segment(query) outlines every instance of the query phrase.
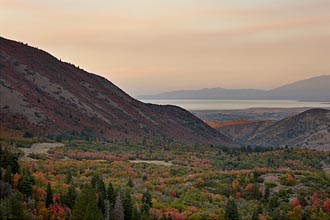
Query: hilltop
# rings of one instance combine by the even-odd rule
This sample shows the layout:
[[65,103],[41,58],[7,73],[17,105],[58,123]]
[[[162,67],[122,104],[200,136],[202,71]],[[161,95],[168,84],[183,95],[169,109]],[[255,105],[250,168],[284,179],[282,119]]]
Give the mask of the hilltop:
[[231,140],[206,124],[188,111],[175,106],[162,106],[143,103],[131,97],[107,79],[85,71],[71,64],[63,62],[46,52],[25,44],[3,38],[0,38],[0,63],[1,71],[0,84],[1,100],[0,104],[1,124],[1,130],[14,130],[22,133],[30,132],[35,136],[43,136],[60,138],[68,138],[103,139],[114,142],[141,143],[162,143],[179,142],[187,144],[234,144]]
[[321,150],[330,150],[330,110],[324,109],[310,109],[299,114],[287,117],[281,120],[276,121],[268,120],[252,121],[244,123],[231,125],[218,127],[218,130],[234,140],[244,145],[263,146],[282,147],[286,146],[293,147],[304,147]]

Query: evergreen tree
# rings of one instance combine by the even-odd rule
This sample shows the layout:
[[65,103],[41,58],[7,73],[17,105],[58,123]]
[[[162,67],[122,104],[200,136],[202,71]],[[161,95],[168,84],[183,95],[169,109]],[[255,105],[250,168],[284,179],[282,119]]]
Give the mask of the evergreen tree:
[[237,220],[239,219],[238,214],[237,206],[234,200],[233,199],[229,199],[225,208],[225,219],[228,220]]
[[141,211],[142,216],[148,217],[149,215],[149,211],[152,206],[152,200],[151,195],[149,191],[150,190],[146,190],[143,194],[142,200],[142,204]]
[[33,178],[28,174],[26,175],[24,175],[20,180],[18,186],[18,190],[27,196],[28,198],[32,197],[32,187],[34,183],[34,182]]
[[111,182],[110,181],[107,191],[107,195],[106,195],[108,200],[109,200],[111,206],[114,207],[115,202],[116,200],[116,196],[115,191]]
[[2,150],[0,147],[0,167],[7,169],[8,169],[8,166],[11,166],[11,170],[13,174],[17,173],[19,172],[19,168],[18,157],[17,155],[7,150]]
[[7,182],[11,184],[12,174],[12,169],[10,165],[9,165],[6,170],[4,177],[4,182]]
[[105,204],[104,202],[106,198],[106,190],[104,182],[102,178],[97,174],[93,175],[91,182],[93,189],[97,192],[98,198],[97,202],[98,206],[101,210],[104,215],[105,213]]
[[105,212],[104,214],[105,220],[111,220],[112,218],[111,212],[112,208],[108,199],[106,199],[105,202]]
[[124,214],[125,220],[132,220],[133,208],[132,202],[131,195],[129,191],[127,191],[124,196],[123,201]]
[[272,211],[270,215],[271,219],[274,220],[280,220],[281,218],[281,213],[279,209],[276,209]]
[[84,187],[80,195],[79,195],[75,204],[72,211],[72,220],[104,220],[102,213],[97,206],[96,195],[92,188],[88,186],[87,186],[85,187]]
[[131,188],[134,187],[134,184],[131,178],[130,177],[127,184],[128,186],[129,187]]
[[52,203],[53,205],[53,194],[50,183],[48,183],[46,191],[47,195],[46,193],[46,205],[47,209]]
[[140,220],[141,218],[140,214],[136,206],[134,206],[132,214],[132,220]]
[[263,211],[261,206],[260,205],[256,208],[258,209],[255,209],[252,215],[252,220],[259,220],[259,215],[262,214]]
[[99,179],[99,187],[97,191],[98,193],[102,194],[103,198],[107,197],[106,196],[106,189],[105,184],[103,180],[104,179]]
[[298,195],[298,199],[302,207],[305,207],[307,204],[307,202],[303,193],[299,193]]
[[98,195],[98,199],[97,204],[99,208],[102,212],[104,215],[105,213],[105,205],[106,195],[102,193],[99,192]]
[[251,199],[258,200],[263,197],[262,196],[262,195],[260,191],[259,192],[259,188],[257,184],[253,184],[251,190],[250,190],[248,198]]
[[66,179],[66,183],[69,184],[72,182],[72,173],[70,170],[67,172]]
[[116,200],[115,205],[113,211],[113,216],[114,220],[125,220],[124,213],[124,209],[122,203],[121,193],[119,190]]
[[101,193],[104,195],[106,194],[106,191],[104,182],[102,178],[97,174],[93,175],[91,182],[92,186],[92,187],[96,192]]
[[0,199],[6,198],[6,197],[10,196],[10,195],[12,191],[11,183],[10,185],[8,182],[3,182],[5,181],[0,180]]
[[85,217],[84,215],[84,220],[104,220],[104,218],[102,213],[98,208],[97,210],[97,205],[94,203],[88,203],[87,207],[86,208]]
[[69,207],[71,210],[74,206],[77,195],[75,188],[73,185],[70,185],[66,194],[65,194],[63,199],[63,203]]
[[21,206],[20,202],[16,199],[14,195],[13,195],[8,198],[4,199],[1,200],[0,207],[0,219],[3,220],[21,220],[26,219],[25,215]]
[[267,200],[269,199],[270,193],[270,189],[267,185],[266,187],[264,196],[264,200],[268,201]]
[[92,177],[91,182],[92,187],[96,192],[98,190],[99,186],[99,184],[100,178],[98,174],[94,174]]
[[274,210],[275,208],[279,206],[280,202],[279,204],[279,199],[277,194],[275,194],[271,196],[269,200],[269,208],[270,210]]
[[259,215],[257,211],[255,210],[254,209],[252,216],[252,220],[259,220]]

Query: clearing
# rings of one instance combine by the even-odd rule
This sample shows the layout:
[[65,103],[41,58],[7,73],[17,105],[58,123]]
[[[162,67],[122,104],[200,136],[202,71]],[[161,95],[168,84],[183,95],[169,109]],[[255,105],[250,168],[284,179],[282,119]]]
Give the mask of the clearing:
[[27,156],[31,153],[39,153],[48,154],[47,151],[51,148],[64,146],[64,144],[62,143],[34,143],[36,144],[32,144],[30,148],[18,148],[24,152],[24,156],[21,158],[24,160],[35,160]]

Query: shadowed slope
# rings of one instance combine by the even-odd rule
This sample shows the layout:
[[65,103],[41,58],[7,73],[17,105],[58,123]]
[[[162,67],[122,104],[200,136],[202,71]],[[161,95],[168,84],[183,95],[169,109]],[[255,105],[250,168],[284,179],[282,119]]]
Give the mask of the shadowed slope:
[[10,40],[0,38],[1,76],[0,80],[1,98],[0,106],[1,110],[1,125],[9,128],[27,130],[32,130],[35,134],[46,135],[63,135],[99,137],[114,141],[125,141],[137,143],[152,141],[158,143],[177,141],[189,144],[199,143],[204,144],[232,144],[231,140],[209,126],[189,112],[181,108],[173,106],[162,106],[145,104],[134,99],[105,78],[89,73],[71,64],[62,62],[44,51]]

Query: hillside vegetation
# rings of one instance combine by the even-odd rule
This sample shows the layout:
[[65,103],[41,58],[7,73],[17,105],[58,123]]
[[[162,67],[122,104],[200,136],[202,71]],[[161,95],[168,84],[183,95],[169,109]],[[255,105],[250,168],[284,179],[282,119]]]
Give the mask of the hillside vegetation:
[[[50,149],[47,154],[28,155],[36,160],[16,160],[21,154],[16,147],[12,148],[13,142],[2,141],[1,160],[1,200],[0,213],[1,217],[13,214],[19,219],[110,219],[148,219],[152,220],[163,219],[191,220],[224,219],[298,219],[327,220],[330,216],[330,179],[328,171],[330,166],[330,154],[307,149],[243,148],[238,149],[201,147],[191,147],[175,145],[153,146],[140,146],[120,145],[98,142],[66,142],[65,146]],[[161,161],[159,163],[144,163],[143,160]]]

